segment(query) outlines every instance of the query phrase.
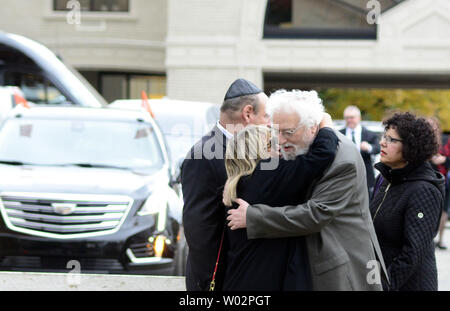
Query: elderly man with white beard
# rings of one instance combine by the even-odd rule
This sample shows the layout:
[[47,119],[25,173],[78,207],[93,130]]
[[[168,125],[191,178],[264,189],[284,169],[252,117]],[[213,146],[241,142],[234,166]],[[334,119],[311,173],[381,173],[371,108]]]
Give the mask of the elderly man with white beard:
[[[340,141],[335,159],[331,165],[318,180],[312,180],[307,201],[297,206],[272,207],[262,204],[251,205],[240,199],[235,200],[240,205],[238,209],[230,210],[228,218],[231,230],[246,228],[248,239],[305,236],[312,280],[313,290],[382,290],[381,282],[389,282],[370,214],[366,180],[365,166],[358,150],[348,138],[336,131]],[[309,92],[310,98],[306,101],[298,96],[304,96],[305,92],[280,90],[271,95],[268,102],[268,107],[271,114],[273,126],[278,129],[280,150],[284,158],[289,159],[306,152],[316,135],[323,110],[322,103],[316,92]]]

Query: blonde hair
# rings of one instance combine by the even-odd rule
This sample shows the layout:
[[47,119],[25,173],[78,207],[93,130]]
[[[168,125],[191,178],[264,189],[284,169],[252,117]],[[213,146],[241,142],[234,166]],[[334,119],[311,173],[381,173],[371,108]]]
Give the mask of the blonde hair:
[[225,157],[225,166],[228,178],[225,185],[224,194],[224,204],[231,207],[233,201],[236,199],[236,191],[238,183],[241,177],[251,175],[255,169],[260,160],[270,158],[269,150],[271,147],[271,139],[276,136],[272,134],[272,130],[266,126],[258,125],[249,125],[235,134],[229,141],[227,145]]

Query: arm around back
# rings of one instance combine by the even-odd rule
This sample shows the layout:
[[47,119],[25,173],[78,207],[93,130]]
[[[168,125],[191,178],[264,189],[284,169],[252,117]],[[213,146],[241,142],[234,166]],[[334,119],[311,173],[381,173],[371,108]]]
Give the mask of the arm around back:
[[295,206],[273,207],[261,204],[256,204],[248,207],[247,212],[247,235],[249,239],[260,238],[270,238],[287,237],[308,235],[319,231],[339,215],[340,215],[352,199],[356,188],[357,177],[355,164],[348,162],[343,162],[339,163],[334,163],[325,173],[315,186],[311,198],[305,203]]

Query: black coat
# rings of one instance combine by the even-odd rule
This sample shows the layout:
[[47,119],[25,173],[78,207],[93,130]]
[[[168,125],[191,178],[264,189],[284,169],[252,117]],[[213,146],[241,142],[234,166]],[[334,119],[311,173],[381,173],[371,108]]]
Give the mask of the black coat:
[[[364,127],[362,127],[361,134],[361,141],[365,141],[369,143],[372,147],[371,153],[364,151],[360,151],[360,153],[364,162],[366,169],[367,184],[368,188],[374,187],[375,180],[373,162],[371,156],[380,153],[380,148],[378,135]],[[340,130],[341,133],[345,135],[346,133],[346,128]]]
[[[186,239],[189,249],[186,270],[186,286],[188,291],[201,291],[208,290],[213,274],[218,254],[222,234],[225,227],[225,207],[222,202],[223,189],[227,178],[224,162],[226,143],[226,138],[216,125],[211,131],[192,147],[181,167],[181,180],[184,203],[183,214],[183,222]],[[223,259],[221,258],[216,278],[216,289],[220,291],[225,265]],[[222,249],[221,255],[226,254],[226,249]]]
[[381,183],[380,187],[375,187],[374,196],[370,204],[370,208],[376,233],[387,269],[390,282],[390,290],[420,291],[425,290],[437,290],[437,271],[433,238],[437,235],[444,197],[444,177],[432,169],[428,162],[417,166],[408,165],[401,169],[392,170],[381,162],[374,166],[382,173],[377,179],[377,184]]
[[[224,290],[240,291],[245,290],[270,291],[293,290],[311,290],[312,288],[305,238],[301,237],[265,239],[247,239],[247,229],[232,230],[227,227],[227,269],[225,275]],[[261,169],[262,164],[268,160],[261,161],[250,176],[242,177],[238,183],[237,196],[247,201],[250,205],[262,203],[274,206],[296,205],[305,201],[307,189],[311,182],[321,176],[324,171],[334,160],[339,140],[333,130],[324,128],[320,130],[308,153],[304,155],[297,156],[295,160],[280,160],[275,170]],[[237,207],[235,203],[233,207]]]

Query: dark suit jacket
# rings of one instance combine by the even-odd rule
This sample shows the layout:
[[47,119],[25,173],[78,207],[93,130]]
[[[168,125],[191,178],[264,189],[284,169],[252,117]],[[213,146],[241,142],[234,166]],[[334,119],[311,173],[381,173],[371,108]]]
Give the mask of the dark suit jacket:
[[[373,188],[375,180],[374,171],[371,155],[375,155],[380,153],[380,149],[379,140],[377,134],[371,131],[364,127],[362,127],[361,137],[361,141],[365,141],[369,143],[372,147],[372,151],[370,153],[365,151],[360,151],[362,157],[365,165],[366,169],[367,184],[368,188]],[[345,135],[346,131],[346,128],[340,130],[341,133]]]
[[[227,176],[224,163],[226,144],[226,138],[216,125],[211,131],[192,147],[182,165],[181,172],[181,181],[184,200],[183,217],[184,230],[189,250],[186,271],[186,287],[188,291],[199,291],[208,290],[213,274],[218,254],[221,237],[225,227],[226,210],[222,202],[222,195]],[[220,291],[225,267],[225,263],[221,258],[218,271],[216,275],[216,289]],[[227,251],[222,249],[222,255]]]

